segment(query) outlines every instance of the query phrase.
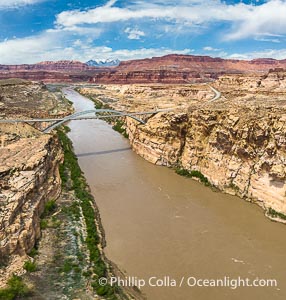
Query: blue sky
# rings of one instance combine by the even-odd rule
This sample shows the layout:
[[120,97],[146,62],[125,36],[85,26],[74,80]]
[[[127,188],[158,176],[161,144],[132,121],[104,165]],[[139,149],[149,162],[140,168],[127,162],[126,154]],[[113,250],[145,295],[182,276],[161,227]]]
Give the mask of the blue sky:
[[248,59],[259,57],[271,57],[279,59],[286,59],[286,0],[249,0],[241,1],[231,0],[227,1],[215,0],[204,1],[200,0],[151,0],[147,1],[139,0],[124,1],[108,0],[79,0],[75,1],[63,0],[0,0],[0,64],[9,64],[32,63],[48,60],[77,60],[85,62],[90,59],[97,59],[118,58],[122,60],[159,56],[171,53],[179,53],[199,55],[208,55],[216,57]]

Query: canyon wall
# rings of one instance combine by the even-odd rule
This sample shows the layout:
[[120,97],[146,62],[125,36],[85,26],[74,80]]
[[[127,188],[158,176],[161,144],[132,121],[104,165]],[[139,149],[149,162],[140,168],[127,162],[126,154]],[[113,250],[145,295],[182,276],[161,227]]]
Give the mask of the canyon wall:
[[[56,199],[59,195],[61,188],[61,184],[59,174],[59,164],[62,159],[62,154],[59,142],[55,136],[38,134],[36,129],[30,129],[28,125],[3,125],[0,130],[2,139],[2,148],[0,148],[1,165],[0,168],[0,198],[1,202],[0,213],[0,259],[2,264],[8,267],[0,269],[1,284],[5,283],[10,274],[21,269],[27,253],[29,253],[34,246],[36,241],[40,236],[40,216],[44,209],[45,203],[51,199]],[[21,138],[16,134],[21,132]]]
[[121,69],[109,71],[95,73],[90,81],[90,82],[95,83],[101,83],[105,84],[110,83],[126,84],[130,83],[134,84],[139,83],[161,83],[170,84],[168,83],[177,84],[182,84],[190,82],[196,83],[197,82],[205,82],[217,78],[220,73],[212,72],[205,72],[202,76],[199,71],[194,71],[188,70],[184,71],[180,70],[164,70],[157,68],[159,69],[140,70],[121,71]]
[[[23,263],[27,259],[27,255],[34,246],[36,241],[40,236],[40,216],[47,201],[58,197],[61,189],[59,173],[59,165],[62,159],[62,151],[56,136],[43,133],[26,123],[13,124],[9,123],[0,123],[0,267],[0,286],[4,285],[12,274],[23,271]],[[43,117],[59,117],[64,116],[72,111],[67,101],[60,92],[50,93],[43,84],[14,79],[10,80],[0,81],[0,119],[6,119],[17,118],[21,119]]]
[[231,108],[216,108],[206,107],[191,108],[189,112],[161,113],[149,119],[146,125],[139,125],[131,119],[127,119],[127,130],[133,150],[147,160],[155,164],[174,167],[178,166],[188,170],[198,170],[208,179],[210,183],[225,192],[239,196],[257,203],[266,210],[270,208],[286,215],[286,111],[276,108],[263,108],[255,107],[251,109],[239,106]]

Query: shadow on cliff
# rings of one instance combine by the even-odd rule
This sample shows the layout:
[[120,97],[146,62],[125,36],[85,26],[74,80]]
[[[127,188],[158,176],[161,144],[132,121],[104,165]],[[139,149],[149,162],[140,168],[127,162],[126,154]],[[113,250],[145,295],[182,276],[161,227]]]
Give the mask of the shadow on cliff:
[[101,151],[93,152],[83,153],[77,154],[77,157],[81,157],[92,156],[102,155],[114,153],[128,151],[132,149],[129,146],[128,148],[114,149]]

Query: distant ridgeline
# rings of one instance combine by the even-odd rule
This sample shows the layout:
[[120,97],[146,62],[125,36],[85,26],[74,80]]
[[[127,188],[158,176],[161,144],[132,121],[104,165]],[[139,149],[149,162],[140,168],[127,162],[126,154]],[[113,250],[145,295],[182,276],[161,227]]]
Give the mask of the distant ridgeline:
[[46,82],[81,82],[104,83],[180,83],[207,82],[217,79],[220,75],[228,73],[268,73],[269,71],[286,69],[286,60],[277,60],[268,58],[256,59],[248,61],[244,60],[225,59],[206,56],[180,55],[172,54],[161,57],[154,57],[149,59],[132,60],[120,62],[118,59],[96,60],[90,60],[86,63],[75,61],[64,60],[55,62],[49,61],[32,64],[10,65],[0,65],[0,79],[15,78],[21,78],[31,80],[38,80]]

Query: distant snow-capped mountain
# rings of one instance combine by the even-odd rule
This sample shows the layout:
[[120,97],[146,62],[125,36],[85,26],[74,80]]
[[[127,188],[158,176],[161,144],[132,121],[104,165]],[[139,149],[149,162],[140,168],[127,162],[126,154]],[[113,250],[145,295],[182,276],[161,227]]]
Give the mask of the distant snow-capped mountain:
[[85,63],[89,66],[100,67],[105,67],[118,66],[120,64],[120,60],[116,59],[115,60],[111,59],[102,60],[96,59],[94,60],[90,60],[87,62]]

